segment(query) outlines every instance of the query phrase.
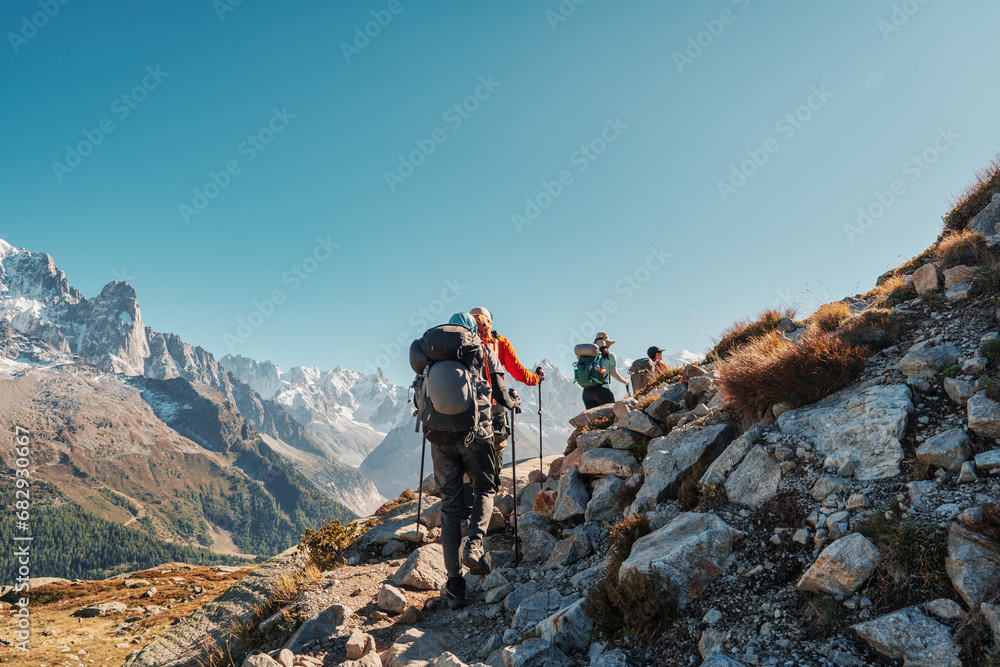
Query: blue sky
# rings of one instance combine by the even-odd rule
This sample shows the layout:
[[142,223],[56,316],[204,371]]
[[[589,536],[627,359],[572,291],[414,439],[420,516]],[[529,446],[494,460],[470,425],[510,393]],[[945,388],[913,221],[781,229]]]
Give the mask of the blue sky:
[[[109,280],[125,278],[138,289],[144,322],[221,355],[231,351],[289,366],[384,368],[394,382],[409,382],[405,347],[433,319],[485,304],[528,365],[547,357],[566,369],[569,346],[604,328],[616,339],[619,356],[637,357],[651,344],[703,351],[728,323],[778,303],[813,304],[868,290],[877,276],[932,244],[953,196],[996,151],[1000,6],[987,0],[825,3],[756,0],[584,2],[422,3],[410,0],[339,3],[195,1],[98,3],[11,0],[0,7],[0,79],[3,83],[0,236],[17,246],[50,253],[75,286],[91,297]],[[858,226],[859,207],[875,215]]]

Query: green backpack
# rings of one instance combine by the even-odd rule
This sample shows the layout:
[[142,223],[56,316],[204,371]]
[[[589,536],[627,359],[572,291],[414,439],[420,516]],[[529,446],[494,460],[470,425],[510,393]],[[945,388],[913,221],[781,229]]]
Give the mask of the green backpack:
[[576,346],[574,351],[578,358],[574,366],[574,378],[578,385],[586,388],[602,386],[610,383],[610,376],[603,364],[603,358],[597,345],[584,343]]

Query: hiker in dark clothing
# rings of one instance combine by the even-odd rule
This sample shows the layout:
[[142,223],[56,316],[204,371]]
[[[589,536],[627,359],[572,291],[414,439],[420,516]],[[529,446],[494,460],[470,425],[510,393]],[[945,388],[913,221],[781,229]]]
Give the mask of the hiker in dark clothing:
[[[492,515],[494,498],[496,469],[490,408],[491,391],[485,361],[477,363],[472,367],[478,416],[475,428],[466,435],[453,438],[455,442],[436,443],[429,437],[435,478],[441,497],[441,540],[448,580],[442,595],[453,610],[466,605],[465,581],[462,575],[462,565],[475,574],[485,574],[489,571],[484,559],[483,541]],[[474,319],[468,313],[458,313],[448,322],[469,328],[473,334],[470,340],[478,341]],[[462,539],[462,522],[467,516],[469,520],[468,539],[460,557],[459,553]],[[470,499],[463,491],[463,481],[467,476],[470,481],[472,492]],[[483,355],[477,353],[476,359],[482,359]]]

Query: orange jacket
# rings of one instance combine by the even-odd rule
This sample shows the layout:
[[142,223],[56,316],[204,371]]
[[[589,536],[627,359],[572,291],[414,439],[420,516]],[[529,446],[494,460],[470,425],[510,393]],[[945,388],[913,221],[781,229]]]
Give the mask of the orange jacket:
[[537,374],[525,368],[518,358],[508,338],[498,334],[486,343],[491,344],[499,359],[501,364],[510,374],[515,380],[529,386],[534,386],[539,384],[540,380]]

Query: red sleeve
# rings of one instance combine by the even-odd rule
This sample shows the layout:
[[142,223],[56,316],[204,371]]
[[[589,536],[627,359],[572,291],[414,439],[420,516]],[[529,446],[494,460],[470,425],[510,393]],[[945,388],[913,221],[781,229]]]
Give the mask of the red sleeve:
[[540,383],[538,375],[533,372],[526,369],[519,360],[509,340],[505,337],[501,336],[497,336],[498,342],[498,355],[501,363],[505,370],[517,381],[529,386],[534,386]]

